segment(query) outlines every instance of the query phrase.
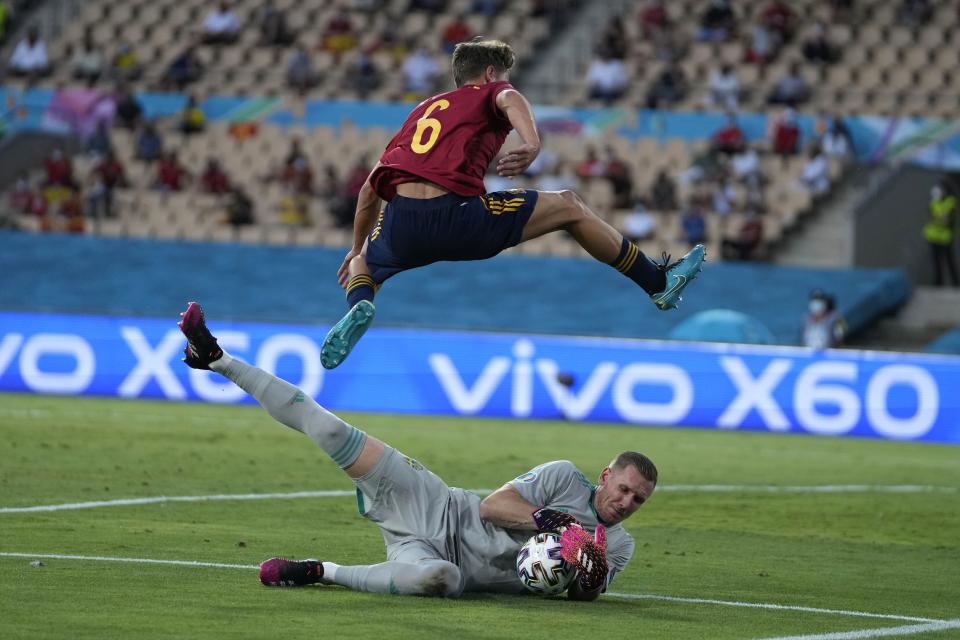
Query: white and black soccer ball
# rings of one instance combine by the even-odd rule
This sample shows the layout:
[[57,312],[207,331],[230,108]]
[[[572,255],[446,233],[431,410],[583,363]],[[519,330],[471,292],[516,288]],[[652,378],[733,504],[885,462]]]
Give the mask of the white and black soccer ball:
[[560,535],[553,533],[537,533],[522,546],[517,557],[517,571],[520,581],[529,591],[546,596],[559,594],[566,590],[576,573],[575,568],[566,562],[561,555]]

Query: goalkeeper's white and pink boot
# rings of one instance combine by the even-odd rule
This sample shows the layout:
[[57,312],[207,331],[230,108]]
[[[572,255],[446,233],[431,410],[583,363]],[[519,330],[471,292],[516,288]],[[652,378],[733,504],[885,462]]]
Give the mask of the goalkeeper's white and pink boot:
[[267,586],[304,586],[321,582],[323,575],[323,567],[321,562],[314,559],[299,561],[290,560],[279,557],[275,557],[261,563],[259,571],[260,581]]

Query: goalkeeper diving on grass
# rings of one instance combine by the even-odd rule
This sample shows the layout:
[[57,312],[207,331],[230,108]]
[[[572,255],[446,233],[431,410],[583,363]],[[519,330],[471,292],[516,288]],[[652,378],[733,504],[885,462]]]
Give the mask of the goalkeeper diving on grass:
[[260,580],[267,586],[300,586],[319,583],[340,585],[358,591],[412,595],[456,597],[465,592],[521,593],[525,590],[515,571],[518,551],[535,531],[560,533],[563,558],[578,571],[567,593],[572,600],[594,600],[629,562],[636,545],[621,524],[649,499],[657,483],[657,470],[651,460],[638,452],[624,451],[600,472],[596,486],[568,460],[544,463],[507,483],[482,500],[466,490],[451,487],[420,463],[333,415],[296,387],[267,372],[232,357],[221,349],[206,325],[201,305],[192,302],[181,316],[180,327],[188,342],[184,362],[192,368],[217,371],[254,397],[275,420],[312,438],[355,483],[360,514],[380,527],[386,547],[387,562],[360,566],[342,566],[330,561],[271,558],[260,565]]
[[660,310],[676,309],[685,288],[700,274],[706,249],[700,243],[674,263],[665,252],[660,265],[649,259],[637,246],[589,208],[577,194],[569,190],[546,191],[518,188],[488,193],[482,178],[513,129],[523,143],[503,154],[495,167],[501,176],[511,178],[521,175],[538,156],[541,145],[532,108],[526,98],[508,82],[516,57],[510,46],[497,40],[476,40],[457,44],[450,61],[457,89],[428,98],[415,107],[389,144],[360,190],[354,219],[353,244],[338,270],[338,280],[346,291],[348,311],[328,333],[321,350],[321,364],[328,369],[336,368],[346,359],[375,318],[374,297],[379,287],[396,274],[437,262],[489,259],[506,249],[553,232],[565,231],[592,257],[611,266],[642,288]]

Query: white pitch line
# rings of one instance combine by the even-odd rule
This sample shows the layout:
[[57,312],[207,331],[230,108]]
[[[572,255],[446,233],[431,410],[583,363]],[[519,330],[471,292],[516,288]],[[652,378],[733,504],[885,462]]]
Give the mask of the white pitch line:
[[776,610],[783,610],[849,616],[920,622],[942,622],[938,619],[890,614],[883,614],[851,610],[843,610],[792,605],[786,605],[767,603],[762,603],[670,596],[650,594],[632,594],[611,592],[606,594],[607,596],[631,599],[641,599],[698,604],[708,604],[724,606]]
[[[911,621],[933,624],[951,624],[957,621],[945,621],[928,618],[856,611],[763,603],[757,603],[668,596],[652,594],[633,594],[613,592],[605,594],[605,597],[628,599],[644,599],[687,603],[774,610],[784,610],[835,615]],[[259,569],[258,565],[250,565],[180,560],[117,557],[15,552],[0,552],[0,557],[114,562],[148,564],[252,570]]]
[[[132,506],[152,504],[182,502],[245,501],[254,500],[350,497],[356,495],[354,490],[323,490],[280,493],[246,494],[223,494],[192,496],[161,496],[17,507],[0,507],[0,514],[47,512],[118,506]],[[960,493],[959,487],[924,485],[822,485],[800,486],[758,485],[708,485],[667,485],[658,488],[658,492],[685,493],[785,493],[790,494],[851,493]],[[480,495],[488,495],[492,489],[472,489],[468,491]]]
[[857,630],[853,631],[770,638],[766,640],[857,640],[869,638],[888,637],[900,637],[944,630],[960,628],[960,619],[936,621],[924,624],[882,628]]

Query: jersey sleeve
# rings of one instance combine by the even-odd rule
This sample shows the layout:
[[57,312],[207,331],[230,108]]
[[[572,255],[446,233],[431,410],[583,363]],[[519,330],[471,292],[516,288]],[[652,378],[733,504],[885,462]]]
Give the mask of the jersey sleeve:
[[542,464],[510,481],[509,484],[520,493],[523,498],[537,507],[543,507],[552,504],[569,486],[573,482],[578,471],[571,461],[561,460]]
[[633,555],[635,544],[633,538],[627,535],[614,548],[608,545],[607,552],[607,558],[609,570],[605,589],[609,586],[617,574],[625,569]]

